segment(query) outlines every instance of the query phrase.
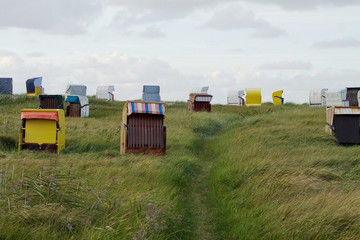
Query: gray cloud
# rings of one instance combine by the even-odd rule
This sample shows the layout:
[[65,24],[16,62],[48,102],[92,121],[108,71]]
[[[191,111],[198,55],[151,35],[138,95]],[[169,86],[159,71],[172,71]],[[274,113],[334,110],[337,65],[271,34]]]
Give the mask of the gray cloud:
[[359,48],[360,46],[360,41],[354,38],[350,37],[346,38],[333,40],[326,40],[314,43],[313,46],[315,48],[323,49],[334,48]]
[[196,87],[208,85],[210,89],[210,93],[214,95],[214,103],[225,103],[227,92],[231,89],[242,89],[252,87],[258,87],[262,88],[263,101],[271,101],[271,95],[273,91],[283,89],[286,102],[292,101],[298,103],[307,102],[309,91],[314,88],[329,88],[333,89],[356,85],[360,76],[360,70],[348,69],[340,71],[329,70],[319,71],[304,71],[297,69],[285,72],[281,71],[259,71],[255,69],[243,70],[239,68],[232,68],[228,70],[214,69],[207,74],[196,76],[187,76],[174,68],[169,64],[155,57],[138,57],[116,53],[88,55],[78,62],[72,63],[66,63],[55,60],[45,62],[32,59],[23,59],[11,52],[4,50],[0,50],[0,72],[5,76],[14,78],[14,93],[25,93],[25,79],[37,76],[43,76],[43,85],[47,94],[63,94],[68,83],[80,83],[88,85],[88,95],[94,95],[97,86],[107,84],[115,85],[115,95],[117,100],[140,99],[143,84],[156,84],[161,86],[161,97],[165,100],[179,100],[186,101],[190,90]]
[[86,57],[78,63],[69,66],[72,70],[71,75],[75,79],[82,81],[88,85],[89,94],[94,94],[97,85],[106,84],[110,84],[115,85],[116,92],[115,93],[116,98],[124,100],[129,99],[137,99],[141,97],[142,85],[147,84],[161,85],[161,98],[169,100],[174,100],[179,99],[175,96],[186,96],[188,90],[184,86],[190,85],[190,79],[172,67],[167,63],[155,57],[139,57],[116,53],[106,55],[92,55]]
[[231,5],[215,13],[211,19],[206,23],[202,26],[204,27],[222,31],[238,29],[254,29],[255,33],[250,36],[258,38],[273,38],[283,36],[287,33],[283,30],[271,25],[269,22],[261,18],[256,18],[253,12],[249,10],[245,11],[238,5]]
[[206,78],[209,82],[210,87],[213,91],[214,99],[223,103],[226,101],[227,92],[230,90],[237,90],[254,87],[257,88],[261,88],[262,96],[263,101],[272,101],[271,96],[272,92],[282,89],[284,92],[285,102],[305,103],[308,102],[309,91],[313,89],[319,88],[340,89],[349,86],[356,86],[360,77],[360,71],[356,70],[328,71],[330,70],[316,71],[309,71],[295,70],[286,72],[272,71],[240,70],[235,68],[227,70],[216,70],[208,74]]
[[184,101],[187,96],[192,79],[182,74],[178,71],[174,69],[167,63],[155,57],[139,57],[116,53],[108,54],[100,54],[88,55],[77,62],[71,63],[66,63],[56,60],[43,61],[30,58],[22,58],[12,52],[4,50],[0,50],[0,71],[3,76],[12,77],[14,80],[14,93],[25,93],[25,81],[29,78],[39,76],[43,76],[43,85],[47,94],[63,94],[67,85],[72,83],[88,85],[88,95],[94,95],[98,85],[110,84],[115,86],[116,91],[115,94],[117,100],[137,99],[141,98],[142,84],[155,84],[161,86],[161,95],[163,99],[170,100],[176,100],[184,96]]
[[275,38],[287,35],[287,33],[286,31],[276,27],[269,24],[266,24],[265,26],[258,28],[257,28],[255,33],[251,35],[252,37],[257,38]]
[[228,51],[233,52],[243,52],[244,50],[240,48],[231,48],[233,49],[228,49]]
[[66,65],[59,64],[59,65],[51,63],[51,61],[43,62],[37,62],[33,60],[27,62],[26,58],[22,58],[13,52],[5,51],[0,51],[0,71],[2,75],[12,77],[13,79],[13,83],[14,93],[24,93],[26,90],[25,81],[30,78],[39,76],[43,76],[45,80],[43,86],[45,86],[46,92],[52,89],[56,89],[58,91],[62,85],[64,80],[66,80],[66,77],[70,75],[69,72],[72,70]]
[[299,61],[295,62],[284,61],[282,62],[266,63],[259,66],[259,69],[272,70],[310,70],[313,68],[312,63]]
[[102,7],[100,0],[64,0],[58,1],[38,0],[34,1],[24,0],[15,1],[11,0],[1,0],[1,9],[3,10],[0,15],[0,28],[12,28],[33,29],[52,34],[80,34],[85,32],[87,25],[90,23],[100,14]]
[[27,57],[44,57],[47,55],[45,53],[41,52],[31,52],[27,54]]
[[14,53],[6,50],[0,50],[0,71],[2,74],[11,75],[14,70],[24,66],[24,60]]
[[0,49],[0,57],[17,56],[16,55],[16,54],[10,51],[4,49]]
[[316,7],[325,6],[331,6],[342,7],[349,6],[360,5],[360,1],[358,0],[345,0],[347,1],[341,0],[302,0],[300,1],[296,0],[290,1],[292,0],[240,0],[238,1],[254,3],[269,4],[277,5],[287,10],[312,10],[318,8]]
[[236,1],[237,0],[174,0],[170,1],[158,0],[110,0],[110,4],[121,7],[121,11],[120,9],[114,18],[112,26],[121,29],[126,28],[132,25],[137,24],[151,23],[153,22],[170,20],[183,18],[193,12],[194,9],[200,8],[204,8],[216,5],[217,4]]
[[153,26],[147,28],[139,34],[141,37],[148,38],[163,38],[167,36],[158,28]]

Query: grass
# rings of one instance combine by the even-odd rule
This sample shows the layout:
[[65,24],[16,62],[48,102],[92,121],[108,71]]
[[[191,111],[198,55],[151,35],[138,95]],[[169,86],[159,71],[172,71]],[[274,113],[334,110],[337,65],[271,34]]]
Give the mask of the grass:
[[215,157],[215,164],[211,172],[211,183],[219,205],[217,210],[219,222],[217,226],[224,239],[354,239],[360,238],[359,225],[360,212],[357,207],[359,203],[359,190],[358,185],[360,178],[359,172],[360,150],[358,146],[350,146],[346,147],[336,145],[332,136],[324,133],[324,108],[309,108],[305,106],[293,106],[270,114],[250,117],[235,126],[217,139],[211,147]]
[[176,102],[167,106],[165,123],[167,127],[167,154],[163,156],[120,154],[120,126],[124,102],[106,102],[90,97],[90,118],[66,118],[66,148],[59,156],[45,152],[17,151],[20,110],[27,107],[38,108],[38,98],[23,96],[0,96],[0,229],[0,239],[227,239],[358,239],[360,235],[359,227],[360,179],[360,150],[358,146],[337,146],[333,137],[324,132],[325,110],[321,108],[310,108],[305,105],[287,104],[283,106],[275,107],[268,103],[260,107],[245,107],[214,105],[211,113],[195,113],[186,111],[186,103]]

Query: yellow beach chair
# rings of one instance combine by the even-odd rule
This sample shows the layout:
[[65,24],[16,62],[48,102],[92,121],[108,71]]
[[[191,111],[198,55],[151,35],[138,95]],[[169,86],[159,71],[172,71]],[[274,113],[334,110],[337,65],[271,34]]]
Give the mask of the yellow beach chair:
[[19,141],[18,150],[19,152],[24,149],[35,150],[45,150],[60,153],[65,147],[65,117],[64,110],[60,109],[22,109],[21,112],[21,127],[19,135]]
[[44,88],[42,86],[42,77],[39,77],[35,78],[29,79],[26,81],[26,85],[27,95],[30,96],[34,96],[43,95],[44,93]]
[[246,106],[261,106],[261,89],[259,88],[246,88]]
[[272,96],[273,100],[275,106],[280,105],[282,105],[284,102],[284,98],[282,98],[283,90],[281,90],[273,92]]

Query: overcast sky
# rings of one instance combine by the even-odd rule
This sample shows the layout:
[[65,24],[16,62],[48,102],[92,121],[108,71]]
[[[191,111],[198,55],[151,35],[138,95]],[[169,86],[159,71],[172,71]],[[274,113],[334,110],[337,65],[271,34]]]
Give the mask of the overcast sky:
[[209,93],[214,95],[213,103],[226,103],[227,91],[258,87],[262,89],[263,101],[271,101],[271,92],[283,89],[286,102],[304,103],[308,101],[309,91],[315,88],[338,89],[353,86],[360,87],[360,0],[52,0],[0,0],[0,77],[12,77],[14,81],[14,93],[26,93],[25,84],[26,79],[39,76],[43,76],[43,85],[47,94],[63,94],[68,83],[88,85],[88,95],[94,95],[98,85],[115,85],[115,96],[116,100],[139,99],[142,93],[142,84],[161,85],[160,94],[163,100],[179,100],[186,101],[191,90],[203,86],[209,86]]

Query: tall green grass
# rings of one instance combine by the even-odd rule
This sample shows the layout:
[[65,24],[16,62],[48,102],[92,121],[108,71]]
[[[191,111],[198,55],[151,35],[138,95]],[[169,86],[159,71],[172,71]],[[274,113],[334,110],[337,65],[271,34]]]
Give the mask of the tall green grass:
[[90,97],[90,118],[66,118],[66,148],[59,156],[45,152],[17,151],[17,141],[20,124],[20,110],[27,107],[38,108],[38,98],[22,96],[0,97],[0,239],[223,239],[355,239],[359,237],[358,187],[360,168],[359,146],[337,146],[332,136],[324,133],[325,109],[289,104],[277,107],[265,103],[262,107],[245,107],[214,105],[211,113],[200,113],[188,112],[184,102],[167,103],[165,123],[167,127],[167,152],[164,156],[120,154],[120,127],[124,102],[107,102]]
[[211,145],[215,164],[211,172],[211,184],[218,203],[217,213],[218,217],[217,229],[225,239],[358,239],[360,235],[359,228],[360,220],[358,183],[360,179],[360,150],[358,146],[338,146],[331,135],[324,133],[324,108],[309,108],[305,106],[296,106],[289,108],[285,106],[283,110],[264,115],[249,117],[235,124],[231,127]]

